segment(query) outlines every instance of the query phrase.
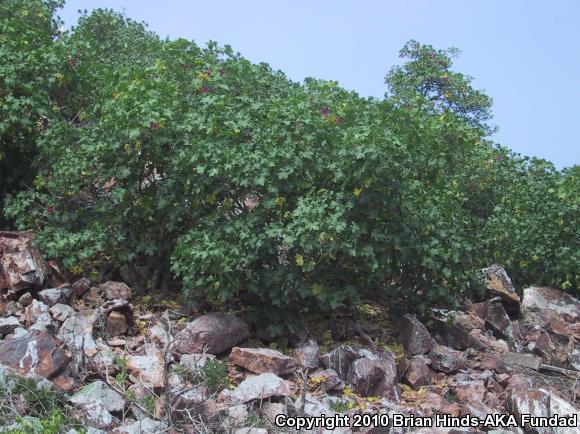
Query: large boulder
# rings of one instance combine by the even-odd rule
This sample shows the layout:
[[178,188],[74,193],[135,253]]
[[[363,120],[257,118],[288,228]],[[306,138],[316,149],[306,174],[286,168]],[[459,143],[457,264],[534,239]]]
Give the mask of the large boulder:
[[532,323],[543,327],[554,318],[558,318],[566,323],[571,324],[580,322],[580,301],[568,294],[553,288],[543,287],[528,287],[524,291],[522,306],[523,312],[526,320]]
[[332,351],[322,356],[322,362],[325,368],[334,370],[342,380],[351,384],[355,392],[365,396],[376,395],[390,394],[396,381],[396,364],[392,353],[374,352],[364,349],[355,349],[347,345],[341,345]]
[[[571,417],[576,415],[577,420],[580,419],[580,412],[575,405],[552,393],[544,389],[524,388],[511,388],[506,395],[505,407],[506,411],[514,415],[519,420],[523,414],[532,416],[547,418],[556,414],[560,417]],[[536,428],[526,425],[526,432],[534,432],[540,434],[566,434],[574,432],[578,432],[578,428],[558,427],[546,427]]]
[[246,340],[249,336],[249,328],[247,324],[241,320],[233,316],[222,313],[211,313],[202,316],[189,323],[185,328],[176,334],[174,341],[172,345],[172,350],[184,354],[194,354],[206,352],[214,355],[222,353],[230,349],[238,343]]
[[0,232],[0,289],[16,289],[16,290],[41,286],[48,276],[49,270],[48,266],[33,243],[32,236],[28,234],[20,232]]
[[0,365],[17,374],[22,376],[26,376],[31,374],[50,379],[64,371],[71,359],[60,343],[53,338],[49,333],[33,331],[22,336],[0,342]]
[[293,373],[296,369],[296,360],[277,351],[269,348],[246,348],[234,347],[231,352],[229,362],[234,365],[239,366],[257,374],[271,372],[277,375],[283,375]]

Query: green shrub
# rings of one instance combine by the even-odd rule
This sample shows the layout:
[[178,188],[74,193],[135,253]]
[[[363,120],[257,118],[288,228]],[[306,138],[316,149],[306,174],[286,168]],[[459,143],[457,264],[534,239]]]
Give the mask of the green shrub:
[[[54,115],[39,140],[35,187],[8,198],[7,214],[22,229],[37,229],[39,245],[49,258],[60,258],[68,268],[78,271],[106,260],[118,265],[136,263],[179,278],[188,297],[216,303],[243,302],[254,307],[254,314],[277,332],[279,325],[299,314],[353,305],[363,298],[399,298],[420,311],[433,304],[452,305],[462,291],[472,291],[474,270],[500,260],[522,285],[536,280],[577,289],[578,257],[567,253],[578,248],[577,175],[550,170],[545,182],[538,182],[518,157],[486,140],[491,100],[470,87],[470,78],[450,70],[452,53],[410,43],[401,53],[410,58],[407,68],[394,69],[387,78],[391,93],[383,100],[361,98],[331,82],[312,79],[296,84],[265,64],[252,64],[230,48],[211,43],[205,49],[185,40],[161,41],[141,25],[113,12],[100,10],[83,17],[76,28],[64,38],[62,56],[73,56],[75,66],[62,72],[60,99],[64,108]],[[534,267],[520,273],[515,267],[537,239],[526,234],[526,227],[543,230],[543,251]],[[552,198],[540,215],[524,201]],[[512,204],[520,202],[521,220],[510,215]],[[500,234],[520,233],[513,246]],[[426,78],[437,85],[422,93]]]

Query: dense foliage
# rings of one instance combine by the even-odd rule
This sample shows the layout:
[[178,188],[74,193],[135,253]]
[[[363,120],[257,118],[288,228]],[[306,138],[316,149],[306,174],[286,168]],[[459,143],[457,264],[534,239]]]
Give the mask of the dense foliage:
[[[333,309],[366,297],[403,296],[420,309],[434,303],[453,303],[461,291],[473,290],[474,270],[496,261],[505,265],[518,284],[543,283],[578,290],[578,201],[580,190],[577,167],[560,173],[547,162],[521,158],[488,141],[491,99],[470,86],[470,78],[451,70],[451,52],[411,42],[400,53],[410,60],[387,75],[389,91],[384,99],[364,99],[332,82],[309,79],[297,84],[265,64],[253,64],[231,49],[211,42],[205,49],[183,39],[163,41],[140,24],[110,11],[98,10],[84,15],[73,30],[54,39],[46,28],[44,55],[31,59],[21,76],[44,77],[37,85],[45,88],[33,92],[37,106],[53,108],[28,112],[31,124],[41,115],[48,117],[41,131],[17,139],[13,130],[2,129],[2,148],[35,154],[34,181],[25,189],[12,184],[6,214],[21,229],[34,229],[45,254],[62,260],[73,272],[89,268],[104,260],[119,264],[142,264],[179,277],[187,294],[214,302],[244,300],[276,318],[311,309]],[[3,2],[18,13],[2,15],[2,28],[36,28],[24,10],[55,8],[50,1]],[[22,54],[18,35],[13,34],[2,47],[2,72],[8,69],[7,59]],[[6,119],[24,118],[4,95],[0,105]],[[12,92],[3,73],[3,95]],[[16,76],[11,86],[23,86],[24,79]]]

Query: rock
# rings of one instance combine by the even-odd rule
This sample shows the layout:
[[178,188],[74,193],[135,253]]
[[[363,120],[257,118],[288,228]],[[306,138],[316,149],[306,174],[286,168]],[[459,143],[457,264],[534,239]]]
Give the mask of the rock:
[[463,353],[441,345],[437,345],[428,355],[432,362],[431,366],[434,370],[448,374],[452,374],[465,366],[465,358]]
[[563,321],[570,324],[580,322],[580,301],[568,294],[552,288],[542,287],[532,287],[524,289],[522,307],[525,318],[530,322],[540,326],[544,326],[549,321],[554,318],[558,318]]
[[72,296],[77,299],[82,297],[86,292],[88,292],[92,285],[91,281],[88,279],[84,277],[74,282],[71,287],[72,291]]
[[241,428],[234,431],[234,434],[268,434],[268,432],[266,429],[253,427],[248,427],[244,428]]
[[431,384],[431,372],[428,366],[427,361],[424,356],[416,356],[411,359],[404,359],[400,364],[400,374],[404,382],[414,389]]
[[500,353],[505,353],[509,351],[508,343],[501,339],[497,339],[492,336],[485,335],[481,330],[473,330],[469,332],[469,342],[468,347],[483,350],[489,350]]
[[318,368],[320,355],[319,347],[316,341],[311,339],[306,342],[299,345],[294,349],[294,356],[299,366],[305,369],[313,369]]
[[15,316],[20,313],[20,309],[18,305],[15,301],[11,300],[12,301],[8,301],[4,302],[0,301],[0,317]]
[[357,358],[357,352],[350,345],[341,345],[330,352],[322,356],[321,360],[324,367],[332,369],[337,372],[340,378],[346,381],[351,363]]
[[170,334],[169,336],[164,328],[159,325],[155,324],[149,330],[149,335],[152,341],[158,344],[160,348],[164,348],[169,342],[171,338]]
[[353,387],[353,391],[363,396],[380,396],[386,393],[391,393],[396,380],[396,366],[394,358],[391,353],[373,353],[367,350],[358,350],[357,357],[351,364],[347,376],[347,380]]
[[68,354],[62,349],[60,344],[49,333],[35,331],[23,336],[0,342],[0,365],[17,374],[23,376],[30,374],[35,374],[44,378],[50,379],[56,376],[64,370],[69,362],[70,358]]
[[400,340],[407,354],[411,356],[418,355],[422,355],[428,353],[433,347],[433,341],[429,333],[422,323],[418,321],[416,317],[409,314],[405,314],[401,322],[400,329]]
[[212,354],[219,354],[230,349],[239,342],[246,340],[249,336],[249,328],[246,323],[233,316],[222,313],[211,313],[202,316],[189,323],[184,329],[176,334],[172,349],[177,352],[184,354],[201,353],[206,352]]
[[277,415],[287,415],[286,406],[285,408],[284,404],[271,402],[265,402],[262,404],[261,413],[263,418],[271,424],[274,424]]
[[42,290],[38,294],[39,299],[45,304],[50,307],[58,303],[65,303],[72,292],[72,288],[68,288],[51,288]]
[[114,311],[109,314],[105,326],[105,330],[108,337],[114,337],[125,334],[128,329],[128,325],[127,320],[124,314],[118,311]]
[[237,427],[245,426],[244,425],[249,417],[249,413],[247,408],[245,404],[241,404],[230,407],[226,410],[225,416],[225,420],[221,424],[223,429],[227,432]]
[[0,289],[13,289],[18,290],[22,289],[39,287],[46,280],[49,270],[48,266],[33,243],[32,235],[21,232],[0,232]]
[[311,384],[315,385],[321,385],[325,391],[329,391],[335,389],[340,389],[344,388],[344,384],[334,369],[327,369],[318,371],[311,375],[310,380]]
[[535,371],[538,371],[542,363],[541,357],[537,357],[530,354],[510,352],[503,355],[502,357],[505,362],[512,365],[517,365],[522,366]]
[[[554,394],[544,389],[522,388],[513,388],[507,393],[505,404],[506,411],[514,415],[518,419],[524,414],[539,417],[548,417],[557,414],[561,417],[572,416],[580,417],[580,413],[576,407],[571,403]],[[532,431],[542,434],[566,434],[572,432],[570,428],[558,427],[552,428],[537,428]],[[526,429],[533,430],[531,426],[525,426]]]
[[296,361],[291,357],[285,355],[275,350],[267,348],[246,348],[234,347],[231,352],[229,362],[234,365],[242,367],[254,373],[258,374],[267,372],[271,372],[277,375],[283,375],[293,373],[296,369]]
[[33,299],[33,298],[30,292],[26,292],[19,298],[18,302],[22,307],[26,307],[32,303]]
[[273,373],[263,373],[245,380],[239,384],[237,388],[232,391],[225,389],[222,393],[225,399],[233,405],[241,404],[255,400],[262,400],[276,396],[289,396],[291,393],[290,384]]
[[5,318],[0,318],[0,337],[3,337],[9,334],[13,333],[16,328],[20,327],[20,323],[18,319],[14,316],[10,316]]
[[26,308],[24,315],[24,324],[30,329],[41,331],[46,331],[52,328],[52,319],[49,313],[48,306],[42,302],[37,300],[33,300],[31,304]]
[[56,304],[49,309],[50,314],[55,321],[64,322],[69,318],[75,316],[75,310],[71,307],[67,305],[58,303],[60,304]]
[[211,354],[186,354],[181,357],[180,364],[188,369],[192,372],[197,372],[203,368],[209,360],[214,360],[217,358]]
[[58,333],[58,338],[64,342],[73,352],[76,356],[83,352],[87,357],[92,357],[98,352],[96,342],[92,336],[93,326],[92,316],[80,315],[80,314],[68,318],[62,325]]
[[513,337],[513,332],[510,318],[505,310],[500,298],[489,300],[485,324],[497,337],[512,339]]
[[460,380],[462,381],[457,381],[455,391],[455,397],[459,403],[482,403],[484,399],[486,388],[483,380]]
[[97,380],[85,386],[74,394],[69,401],[74,404],[80,406],[92,403],[98,403],[110,412],[122,412],[125,406],[125,402],[121,395],[114,390],[103,381]]
[[167,426],[164,422],[158,421],[153,420],[148,418],[143,419],[132,423],[123,425],[112,430],[111,432],[115,434],[156,434],[167,431]]
[[102,292],[107,300],[116,300],[114,299],[130,300],[132,296],[131,288],[124,283],[120,282],[109,281],[103,283],[98,286]]
[[521,314],[520,297],[516,292],[514,286],[506,272],[501,266],[495,264],[482,270],[485,280],[487,298],[500,297],[505,308],[509,315],[515,318],[519,317]]
[[164,368],[165,364],[162,352],[156,347],[152,345],[146,345],[146,355],[130,355],[126,357],[127,363],[127,367],[131,375],[140,383],[146,387],[157,389],[164,387]]

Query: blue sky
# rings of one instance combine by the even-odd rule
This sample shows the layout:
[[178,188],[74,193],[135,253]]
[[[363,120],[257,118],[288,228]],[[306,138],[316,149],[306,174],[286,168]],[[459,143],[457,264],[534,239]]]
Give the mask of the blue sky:
[[488,0],[482,1],[446,0],[320,1],[304,0],[279,1],[267,0],[148,1],[144,0],[68,0],[60,14],[67,26],[75,24],[79,9],[112,8],[149,24],[149,28],[163,37],[194,39],[199,45],[211,40],[230,45],[253,62],[263,61],[284,72],[293,80],[301,80],[308,76],[336,80],[344,87],[356,91],[363,96],[383,97],[385,90],[384,77],[391,66],[399,62],[398,51],[410,38],[439,48],[456,47],[463,51],[455,63],[455,69],[474,77],[474,86],[485,90],[494,100],[494,121],[500,128],[494,139],[517,152],[550,160],[559,168],[580,164],[580,0],[527,0]]

